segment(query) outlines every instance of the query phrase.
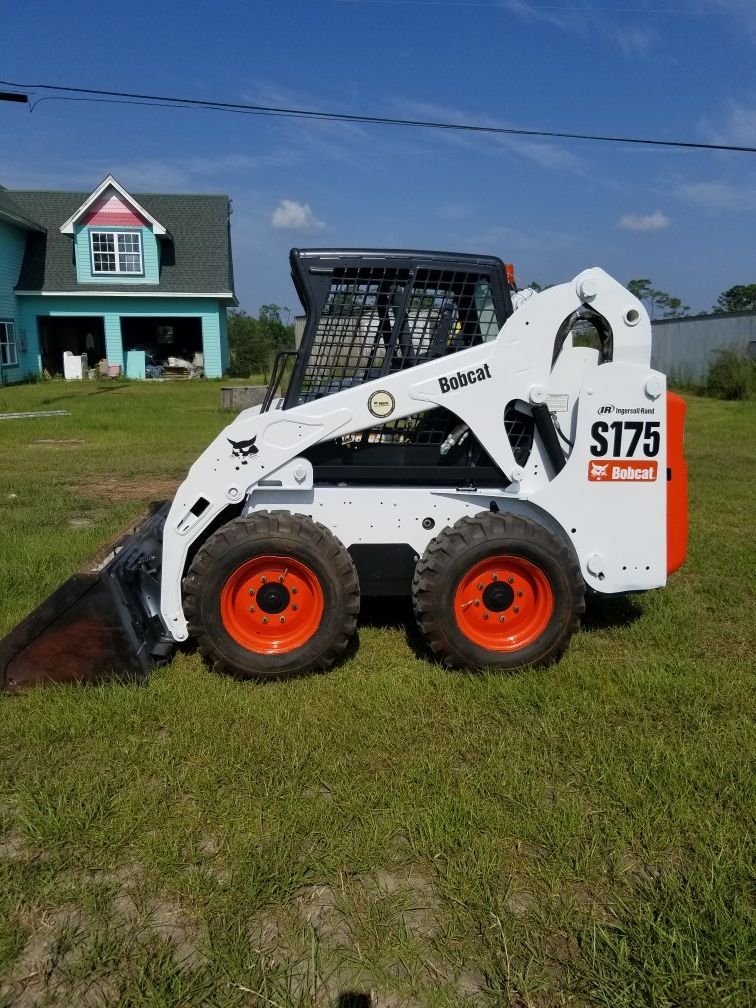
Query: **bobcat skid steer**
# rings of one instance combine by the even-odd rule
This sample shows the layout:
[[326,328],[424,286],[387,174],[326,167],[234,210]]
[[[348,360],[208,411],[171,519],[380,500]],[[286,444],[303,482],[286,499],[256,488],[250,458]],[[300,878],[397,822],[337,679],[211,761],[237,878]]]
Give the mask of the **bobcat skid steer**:
[[356,626],[362,596],[410,596],[431,656],[451,666],[509,668],[554,662],[564,651],[580,620],[587,592],[610,595],[659,588],[684,559],[687,535],[686,468],[682,453],[684,402],[666,391],[665,376],[650,368],[651,328],[642,304],[600,268],[588,269],[571,281],[513,303],[504,263],[495,257],[410,251],[294,249],[291,253],[292,276],[307,317],[300,349],[279,355],[263,405],[242,412],[195,461],[173,501],[113,550],[108,560],[76,576],[0,643],[0,674],[7,689],[49,679],[93,679],[114,673],[140,676],[189,637],[213,666],[244,677],[274,677],[327,668],[343,653]]

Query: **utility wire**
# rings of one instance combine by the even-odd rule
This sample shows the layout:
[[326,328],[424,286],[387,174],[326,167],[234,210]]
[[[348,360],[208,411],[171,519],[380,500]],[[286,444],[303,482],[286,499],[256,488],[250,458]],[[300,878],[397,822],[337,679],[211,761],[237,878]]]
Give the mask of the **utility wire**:
[[113,101],[131,99],[138,103],[168,103],[174,107],[189,107],[268,116],[287,116],[315,120],[387,125],[495,135],[505,135],[629,144],[668,148],[708,150],[749,153],[756,153],[756,147],[649,138],[499,127],[428,120],[375,116],[240,103],[222,102],[171,96],[140,94],[90,88],[79,88],[62,85],[35,83],[22,83],[0,80],[0,85],[20,88],[26,91],[38,90],[60,92],[46,97],[64,100],[82,95]]
[[691,9],[608,7],[545,5],[531,5],[515,1],[509,3],[498,0],[334,0],[342,3],[405,6],[476,7],[498,8],[505,13],[537,14],[540,12],[574,14],[624,14],[694,16],[725,15],[729,13],[726,9],[713,9],[709,8]]

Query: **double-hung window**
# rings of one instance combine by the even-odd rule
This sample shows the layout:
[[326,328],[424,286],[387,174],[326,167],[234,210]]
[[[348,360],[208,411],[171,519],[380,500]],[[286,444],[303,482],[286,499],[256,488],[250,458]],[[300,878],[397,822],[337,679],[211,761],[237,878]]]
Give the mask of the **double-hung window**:
[[16,337],[14,323],[11,321],[0,320],[0,363],[4,366],[12,366],[18,364]]
[[138,231],[117,232],[113,231],[92,231],[90,234],[93,274],[110,274],[114,273],[133,274],[143,274],[141,235]]

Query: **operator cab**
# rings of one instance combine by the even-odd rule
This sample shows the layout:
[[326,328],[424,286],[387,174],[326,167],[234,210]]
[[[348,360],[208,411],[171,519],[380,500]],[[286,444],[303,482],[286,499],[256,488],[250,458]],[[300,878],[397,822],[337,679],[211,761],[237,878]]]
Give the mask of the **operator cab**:
[[[292,278],[306,314],[303,336],[294,363],[282,403],[285,410],[494,339],[513,310],[511,295],[512,271],[496,256],[434,252],[385,250],[293,249],[290,254]],[[469,430],[458,431],[460,419],[440,406],[317,446],[305,453],[315,467],[316,482],[374,482],[394,478],[398,466],[418,484],[501,483],[504,478]],[[520,458],[526,458],[532,443],[532,419],[510,408],[507,414],[507,432]],[[271,405],[287,361],[282,357],[274,372],[263,409]]]

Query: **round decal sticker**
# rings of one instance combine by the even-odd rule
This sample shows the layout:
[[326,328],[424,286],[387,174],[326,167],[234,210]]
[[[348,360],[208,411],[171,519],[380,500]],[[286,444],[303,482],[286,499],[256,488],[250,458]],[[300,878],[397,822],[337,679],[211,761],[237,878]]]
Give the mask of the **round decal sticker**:
[[387,391],[381,390],[373,393],[368,400],[368,408],[373,415],[379,418],[386,418],[394,411],[395,405],[394,397]]

